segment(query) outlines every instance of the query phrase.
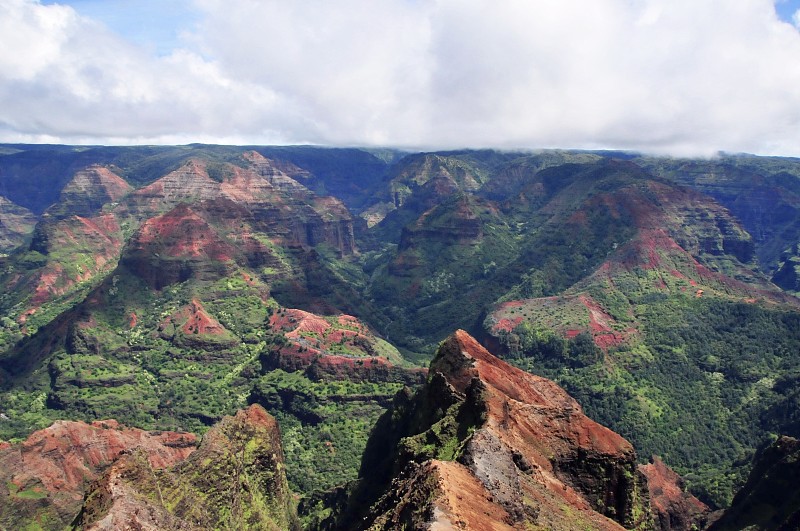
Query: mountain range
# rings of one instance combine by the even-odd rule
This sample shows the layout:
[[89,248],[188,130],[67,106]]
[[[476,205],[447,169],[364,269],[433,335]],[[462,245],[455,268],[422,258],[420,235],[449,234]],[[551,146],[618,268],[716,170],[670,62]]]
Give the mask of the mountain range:
[[[452,527],[688,529],[708,525],[732,530],[752,499],[775,490],[747,479],[751,469],[775,461],[800,433],[797,409],[800,372],[800,160],[739,155],[700,160],[656,158],[625,153],[566,151],[517,152],[477,151],[407,153],[394,150],[202,145],[124,148],[6,145],[0,156],[0,431],[7,453],[36,448],[30,438],[54,429],[96,430],[98,422],[202,437],[182,444],[198,450],[155,467],[134,443],[123,442],[126,458],[93,459],[85,481],[71,486],[69,509],[45,486],[16,474],[6,482],[9,525],[35,520],[41,528],[108,526],[131,517],[129,499],[144,500],[155,527],[251,525],[389,529],[449,523]],[[280,480],[263,495],[242,482],[220,487],[243,462],[209,472],[199,457],[241,415],[280,427]],[[215,478],[215,507],[235,497],[239,512],[214,523],[179,508],[194,487],[193,473]],[[764,528],[791,528],[797,504],[790,500],[765,516],[752,516]],[[300,494],[299,521],[288,492]],[[142,481],[106,483],[115,475]]]

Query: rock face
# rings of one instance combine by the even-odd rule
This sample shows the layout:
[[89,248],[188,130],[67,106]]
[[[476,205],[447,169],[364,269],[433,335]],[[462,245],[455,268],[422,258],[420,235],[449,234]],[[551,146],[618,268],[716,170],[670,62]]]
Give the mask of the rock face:
[[77,521],[76,528],[92,530],[141,529],[251,529],[276,530],[299,529],[283,467],[283,454],[277,422],[261,406],[253,405],[231,417],[226,417],[206,434],[198,450],[183,462],[169,469],[155,470],[148,466],[146,456],[141,450],[125,456],[118,461],[92,486]]
[[46,215],[58,218],[67,217],[75,215],[86,217],[99,213],[104,205],[118,201],[132,190],[131,186],[123,179],[108,168],[98,165],[93,165],[76,173],[72,179],[64,188],[57,203],[52,206],[46,211]]
[[[39,223],[35,229],[31,249],[44,255],[45,265],[28,282],[32,284],[33,296],[31,300],[35,309],[40,304],[71,292],[76,285],[88,281],[113,269],[116,264],[124,243],[124,239],[121,228],[115,216],[111,214],[103,214],[90,218],[75,216],[57,220],[46,220]],[[15,290],[23,286],[14,286]]]
[[145,219],[131,240],[122,258],[122,263],[156,289],[192,278],[212,280],[228,275],[237,266],[280,268],[282,263],[275,253],[274,247],[306,248],[325,243],[342,255],[350,255],[356,252],[351,215],[340,201],[331,197],[319,197],[284,173],[275,164],[256,153],[246,153],[242,161],[247,167],[228,164],[213,168],[204,161],[194,160],[147,186],[131,193],[118,207],[119,214],[134,223]]
[[274,237],[280,237],[289,243],[312,246],[325,242],[344,254],[352,254],[355,250],[352,218],[344,205],[337,199],[330,197],[319,197],[279,169],[277,165],[254,152],[244,154],[242,161],[247,167],[227,164],[217,167],[201,160],[190,160],[183,166],[149,185],[130,194],[120,206],[120,211],[139,218],[167,212],[183,203],[207,203],[204,209],[209,213],[208,217],[221,224],[236,222],[236,229],[242,229],[238,224],[244,220],[255,230],[264,232]]
[[785,436],[780,438],[757,456],[753,468],[746,483],[735,497],[730,508],[724,513],[722,517],[709,527],[709,531],[728,531],[748,529],[786,531],[800,529],[800,440]]
[[58,421],[50,427],[31,434],[26,441],[19,444],[0,446],[0,528],[18,529],[35,522],[45,528],[62,528],[70,523],[79,511],[87,483],[97,478],[106,467],[118,459],[120,455],[133,449],[141,449],[148,467],[155,469],[171,466],[183,460],[195,450],[197,441],[193,434],[170,432],[150,432],[122,427],[112,420],[91,423]]
[[[419,528],[429,526],[446,529],[520,529],[526,526],[549,529],[656,529],[644,475],[637,471],[635,449],[623,438],[585,416],[577,402],[553,382],[519,370],[494,357],[465,332],[459,330],[441,345],[431,365],[428,383],[417,395],[401,394],[375,428],[362,461],[361,480],[338,524],[340,528],[377,529]],[[689,529],[692,518],[687,516],[688,525],[670,529]]]
[[204,162],[192,159],[181,167],[150,184],[133,192],[122,205],[122,209],[138,217],[167,211],[183,202],[194,202],[213,198],[219,196],[219,183],[213,180],[209,175]]
[[36,432],[21,444],[0,443],[0,529],[40,528],[45,530],[66,528],[104,530],[133,529],[169,530],[174,529],[248,529],[281,530],[298,529],[293,503],[284,472],[284,459],[277,422],[260,406],[255,405],[222,420],[207,433],[198,448],[196,436],[190,433],[150,432],[122,427],[114,420],[87,423],[59,421],[49,428]]
[[692,525],[702,523],[710,511],[708,507],[693,496],[685,492],[682,478],[663,463],[657,456],[650,464],[639,466],[639,470],[646,477],[652,506],[657,518],[657,527],[663,531],[692,529]]
[[156,290],[172,284],[193,278],[208,280],[220,278],[232,272],[235,265],[232,261],[237,254],[236,249],[228,242],[198,212],[184,203],[163,215],[154,217],[146,221],[129,243],[121,262]]

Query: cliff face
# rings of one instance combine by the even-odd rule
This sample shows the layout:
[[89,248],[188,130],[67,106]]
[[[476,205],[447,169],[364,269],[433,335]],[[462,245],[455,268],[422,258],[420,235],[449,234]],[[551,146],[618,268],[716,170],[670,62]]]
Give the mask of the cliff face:
[[274,342],[272,348],[261,356],[262,371],[272,371],[278,369],[288,372],[302,371],[310,380],[348,380],[356,382],[395,382],[413,385],[421,384],[428,373],[423,369],[411,369],[395,365],[401,358],[399,352],[385,341],[375,336],[370,328],[353,316],[345,315],[324,317],[296,309],[283,309],[269,317],[269,328],[281,338]]
[[174,465],[189,456],[196,448],[196,436],[190,433],[150,432],[122,427],[112,420],[91,423],[58,421],[49,428],[32,433],[24,442],[17,444],[0,443],[0,527],[18,529],[35,522],[47,529],[62,528],[70,523],[79,511],[87,483],[97,478],[107,466],[117,460],[122,453],[139,447],[144,453],[146,466],[156,469]]
[[186,204],[182,204],[163,215],[154,217],[146,221],[129,243],[121,262],[156,290],[172,284],[194,278],[202,280],[214,280],[232,272],[235,265],[233,261],[238,253],[234,246],[229,242],[198,212]]
[[538,526],[549,529],[650,529],[655,527],[644,476],[637,471],[635,452],[628,441],[585,416],[577,403],[553,382],[521,371],[497,359],[461,330],[444,341],[431,365],[429,383],[415,396],[399,395],[393,407],[377,424],[362,461],[361,481],[340,524],[345,527],[388,529],[446,524],[456,529],[511,529]]
[[709,527],[709,531],[729,531],[751,529],[767,531],[790,531],[800,528],[800,440],[785,436],[780,438],[756,457],[753,468],[746,483],[735,497],[730,508],[726,510],[722,517]]
[[108,168],[98,165],[93,165],[76,173],[71,180],[62,190],[58,202],[46,210],[46,215],[59,218],[75,215],[80,216],[92,216],[100,212],[104,205],[118,201],[133,189],[127,182]]
[[253,405],[231,417],[226,417],[206,434],[199,448],[186,460],[169,469],[155,470],[149,466],[144,452],[135,452],[121,458],[93,485],[87,496],[75,527],[88,530],[137,529],[247,529],[276,530],[299,529],[293,509],[293,504],[284,471],[284,462],[279,430],[276,421],[261,406]]
[[705,521],[711,509],[684,490],[684,482],[679,476],[656,457],[648,465],[639,465],[639,471],[646,477],[652,506],[657,519],[657,527],[663,531],[692,529],[692,525],[696,526]]
[[774,157],[752,158],[731,156],[708,161],[642,159],[636,162],[657,175],[663,175],[676,182],[686,185],[712,197],[731,211],[753,237],[759,262],[765,271],[773,271],[779,267],[782,251],[800,242],[800,190],[797,186],[797,171],[794,160]]
[[32,435],[21,444],[0,443],[0,528],[21,529],[32,525],[44,529],[62,529],[66,528],[103,530],[130,529],[213,529],[217,528],[279,530],[298,529],[292,501],[285,475],[280,433],[276,421],[257,405],[225,418],[207,432],[198,448],[196,436],[190,433],[150,432],[122,427],[113,420],[87,423],[61,421]]

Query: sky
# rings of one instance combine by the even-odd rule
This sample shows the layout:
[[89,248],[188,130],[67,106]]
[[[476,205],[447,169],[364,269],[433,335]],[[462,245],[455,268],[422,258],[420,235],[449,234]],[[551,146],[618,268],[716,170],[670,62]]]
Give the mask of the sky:
[[523,149],[555,148],[618,149],[681,156],[712,156],[718,152],[800,156],[800,0],[242,0],[0,0],[0,142],[130,145],[204,143],[243,144],[312,144],[345,146],[389,146],[413,149],[482,148]]

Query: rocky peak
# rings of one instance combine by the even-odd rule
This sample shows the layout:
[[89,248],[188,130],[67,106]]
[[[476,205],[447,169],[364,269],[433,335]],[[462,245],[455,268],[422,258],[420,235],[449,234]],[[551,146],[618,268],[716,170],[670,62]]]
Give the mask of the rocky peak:
[[120,426],[114,419],[90,423],[59,421],[48,428],[33,433],[23,443],[0,446],[0,528],[20,529],[34,521],[49,522],[51,528],[62,528],[74,519],[80,508],[86,484],[98,477],[106,467],[118,459],[120,455],[135,448],[141,448],[145,453],[147,466],[153,469],[168,467],[180,462],[195,451],[197,439],[194,434],[170,432],[151,432]]
[[190,159],[183,166],[148,185],[130,194],[125,209],[135,213],[148,213],[152,214],[165,211],[182,202],[189,202],[210,199],[219,196],[220,183],[210,178],[205,162],[198,159]]
[[284,459],[277,422],[261,406],[253,405],[233,416],[225,417],[206,434],[198,450],[183,462],[169,469],[154,471],[147,465],[142,453],[134,453],[121,459],[94,485],[87,497],[77,523],[80,529],[118,529],[124,527],[144,529],[232,529],[299,530],[284,470]]
[[692,525],[696,525],[703,522],[710,512],[710,508],[685,490],[683,479],[671,469],[658,457],[654,457],[651,463],[644,465],[639,465],[639,470],[646,477],[652,506],[656,515],[658,528],[664,531],[692,529]]
[[306,181],[311,178],[311,174],[307,171],[291,163],[274,161],[263,156],[259,153],[255,151],[249,151],[243,154],[243,158],[249,162],[252,168],[278,190],[287,190],[296,191],[303,190],[308,191],[298,180]]
[[[636,455],[631,445],[620,436],[586,417],[577,402],[551,381],[520,371],[493,356],[466,332],[459,330],[442,343],[432,363],[428,383],[413,398],[403,393],[377,425],[362,462],[361,483],[353,495],[350,515],[343,517],[344,526],[389,528],[412,517],[416,525],[437,523],[460,528],[517,528],[535,526],[551,529],[595,529],[648,528],[653,523],[644,478],[636,470]],[[432,491],[426,500],[417,500],[409,489],[417,489],[429,471],[435,479],[426,484]],[[493,509],[470,516],[466,509],[484,504],[488,498]],[[373,507],[365,514],[354,515],[362,504]]]
[[96,164],[77,172],[63,189],[58,202],[47,210],[46,214],[57,217],[61,217],[74,215],[81,216],[90,216],[98,213],[105,204],[118,201],[132,190],[131,186],[121,177],[106,167]]
[[122,257],[120,262],[155,289],[161,289],[165,286],[192,278],[205,279],[215,279],[231,272],[238,250],[219,233],[202,214],[187,204],[180,204],[165,214],[148,219],[130,241]]
[[[440,372],[459,392],[465,392],[473,378],[477,378],[486,386],[499,394],[515,401],[569,411],[582,412],[578,403],[556,384],[550,380],[519,370],[491,354],[471,336],[463,330],[458,330],[442,343],[430,367],[431,373]],[[621,437],[613,442],[631,448]]]

